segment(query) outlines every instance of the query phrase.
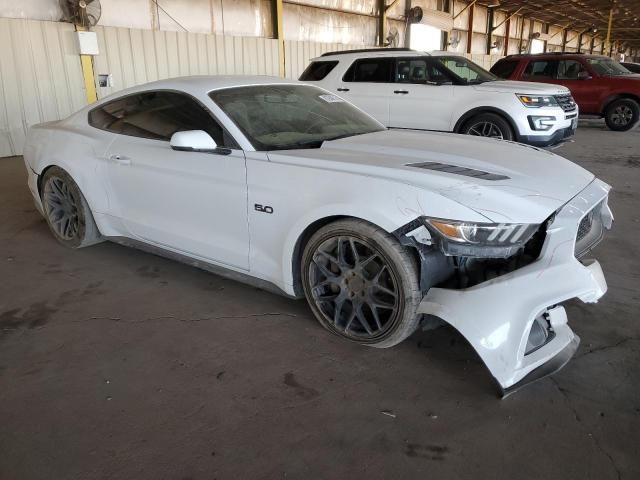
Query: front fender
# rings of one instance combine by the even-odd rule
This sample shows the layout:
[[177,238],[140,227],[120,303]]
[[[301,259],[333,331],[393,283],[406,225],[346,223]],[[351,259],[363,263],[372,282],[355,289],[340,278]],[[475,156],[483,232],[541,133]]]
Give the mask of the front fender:
[[[332,217],[351,217],[361,219],[373,224],[388,232],[392,232],[420,216],[425,215],[443,218],[462,218],[469,221],[486,221],[485,217],[465,206],[438,193],[393,180],[361,174],[295,165],[247,158],[249,234],[251,238],[250,269],[252,273],[277,285],[287,293],[294,294],[294,278],[291,266],[299,239],[310,225]],[[269,213],[265,212],[264,206],[270,206]]]

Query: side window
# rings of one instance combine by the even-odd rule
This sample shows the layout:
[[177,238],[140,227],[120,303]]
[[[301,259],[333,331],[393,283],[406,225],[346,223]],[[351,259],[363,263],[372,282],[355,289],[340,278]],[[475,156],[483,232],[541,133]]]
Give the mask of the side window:
[[558,62],[555,60],[537,60],[533,61],[530,61],[525,70],[523,74],[523,78],[538,80],[539,79],[551,79],[555,78],[556,67]]
[[168,141],[175,132],[190,130],[204,130],[215,140],[218,145],[233,148],[238,148],[233,141],[207,111],[193,99],[183,94],[172,92],[145,92],[138,94],[131,95],[110,102],[89,112],[89,124],[97,128],[120,134],[144,138]]
[[579,61],[573,60],[561,60],[558,65],[557,75],[557,79],[564,80],[577,80],[580,72],[586,71],[583,65]]
[[429,79],[427,71],[427,65],[425,61],[421,59],[398,59],[397,64],[395,81],[398,83],[426,83]]
[[437,83],[446,83],[452,80],[441,68],[437,63],[423,59],[398,59],[395,79],[396,83],[410,83],[414,84]]
[[519,61],[517,60],[500,60],[491,68],[490,72],[498,77],[506,79],[510,77],[514,72],[518,65]]
[[393,81],[395,60],[391,58],[372,58],[370,59],[359,59],[348,69],[343,78],[343,81],[348,82],[388,83],[392,83]]
[[308,65],[307,67],[299,78],[300,81],[319,81],[324,79],[335,67],[338,63],[338,61],[315,61]]

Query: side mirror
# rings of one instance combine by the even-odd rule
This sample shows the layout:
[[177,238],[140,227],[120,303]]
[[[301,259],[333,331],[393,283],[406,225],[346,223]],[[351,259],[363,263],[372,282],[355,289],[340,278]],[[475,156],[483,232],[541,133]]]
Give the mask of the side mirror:
[[580,80],[589,80],[592,78],[590,74],[586,71],[583,70],[583,71],[578,72],[577,79]]
[[217,144],[211,137],[209,134],[202,130],[193,130],[189,131],[181,131],[173,134],[170,140],[170,145],[173,150],[182,151],[205,152],[214,152],[217,148]]

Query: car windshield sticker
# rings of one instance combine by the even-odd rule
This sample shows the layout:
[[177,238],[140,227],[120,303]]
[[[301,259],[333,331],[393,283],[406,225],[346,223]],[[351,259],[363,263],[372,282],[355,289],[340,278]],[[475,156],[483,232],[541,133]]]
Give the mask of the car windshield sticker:
[[329,103],[339,103],[344,102],[344,100],[337,96],[332,94],[322,94],[324,95],[319,95],[319,98]]

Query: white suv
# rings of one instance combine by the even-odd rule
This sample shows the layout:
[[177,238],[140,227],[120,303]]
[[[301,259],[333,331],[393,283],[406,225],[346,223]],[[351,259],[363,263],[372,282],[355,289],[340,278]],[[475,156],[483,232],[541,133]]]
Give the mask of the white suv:
[[420,52],[408,49],[365,49],[326,53],[312,60],[299,79],[307,83],[312,82],[337,93],[366,111],[388,127],[456,132],[516,141],[538,146],[552,146],[573,137],[577,126],[578,108],[568,88],[555,85],[501,80],[464,57],[446,52]]

